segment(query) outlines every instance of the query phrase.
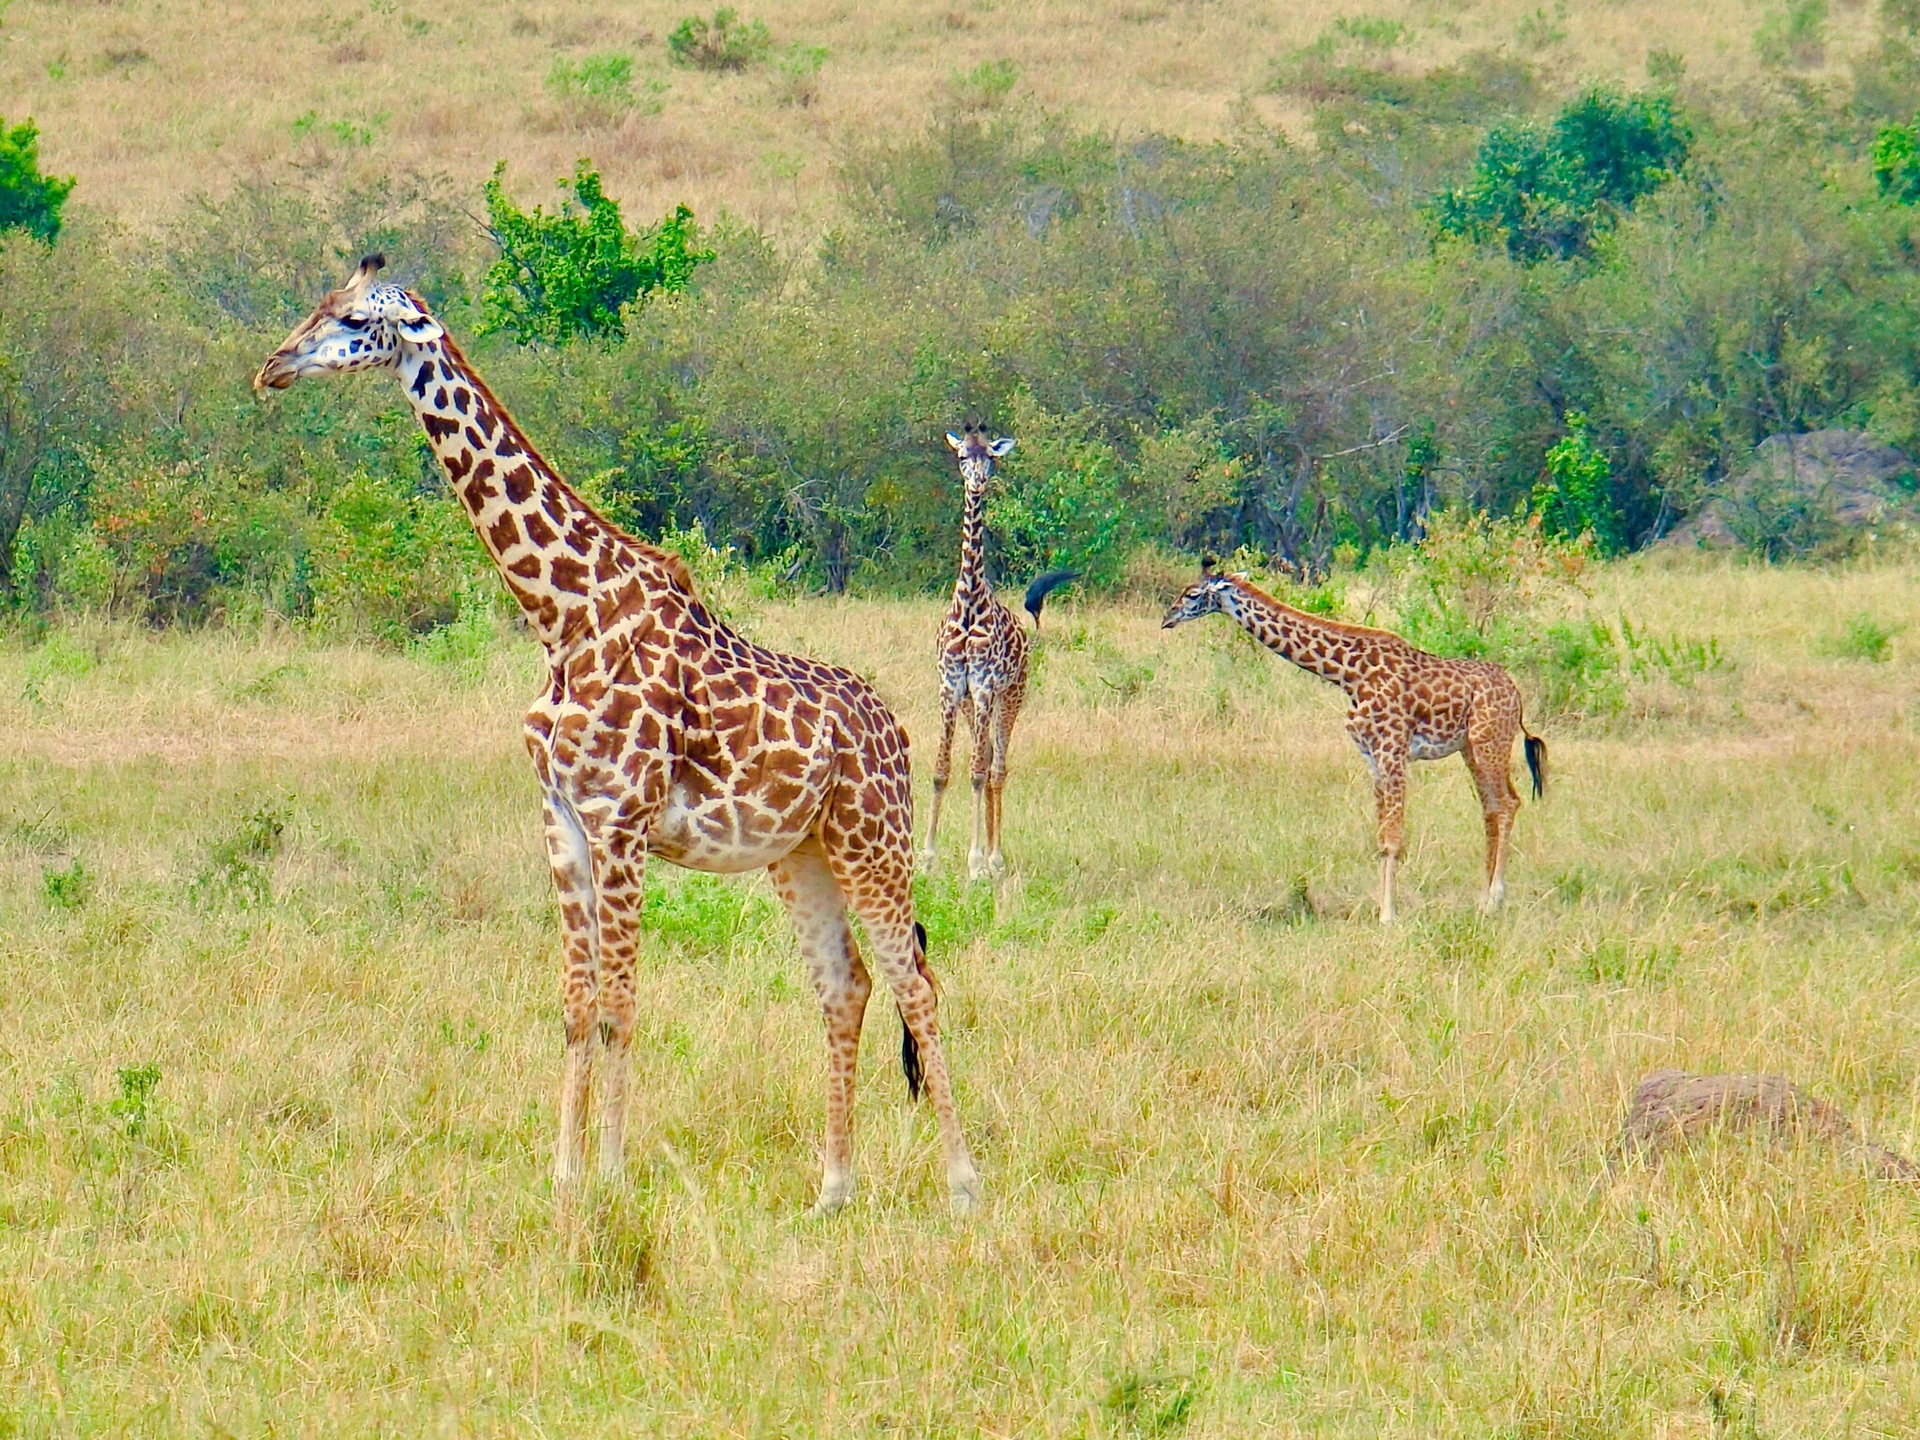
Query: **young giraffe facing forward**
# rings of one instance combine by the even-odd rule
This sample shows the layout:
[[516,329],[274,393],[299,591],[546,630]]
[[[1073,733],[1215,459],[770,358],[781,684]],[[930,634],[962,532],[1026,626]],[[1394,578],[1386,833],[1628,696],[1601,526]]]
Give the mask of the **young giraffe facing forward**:
[[381,368],[395,373],[476,532],[546,651],[551,683],[526,714],[525,735],[543,794],[547,849],[561,900],[565,1053],[555,1180],[564,1197],[583,1176],[596,1043],[602,1068],[599,1167],[606,1178],[620,1174],[643,870],[649,856],[710,873],[766,868],[790,915],[827,1023],[828,1053],[824,1174],[815,1212],[831,1212],[853,1195],[850,1131],[858,1042],[871,982],[847,922],[856,913],[901,1013],[910,1089],[922,1075],[937,1115],[952,1198],[961,1211],[975,1203],[980,1185],[957,1119],[936,1023],[936,993],[912,909],[911,788],[906,734],[868,684],[846,670],[752,645],[701,604],[682,561],[623,533],[586,505],[535,451],[415,294],[375,280],[384,258],[372,255],[264,362],[253,384],[280,390],[300,377]]
[[1536,798],[1544,793],[1546,744],[1525,730],[1519,693],[1507,671],[1492,662],[1445,659],[1423,651],[1388,631],[1311,616],[1257,589],[1244,576],[1216,573],[1212,560],[1203,561],[1202,578],[1177,599],[1162,621],[1166,629],[1217,611],[1227,614],[1259,642],[1300,667],[1340,686],[1351,700],[1347,729],[1374,776],[1382,868],[1380,921],[1393,923],[1395,870],[1402,852],[1407,763],[1463,753],[1483,806],[1487,841],[1485,909],[1497,910],[1505,895],[1504,873],[1512,822],[1521,802],[1510,778],[1511,746],[1517,732],[1526,734],[1524,750]]
[[[983,429],[969,420],[958,437],[949,432],[946,439],[958,457],[964,488],[960,563],[953,594],[938,635],[941,694],[941,735],[934,768],[932,808],[921,865],[929,873],[935,865],[939,819],[950,776],[955,723],[964,706],[974,737],[972,772],[974,807],[969,878],[1002,877],[1006,868],[1001,848],[1002,801],[1010,739],[1027,688],[1031,639],[994,592],[985,567],[985,509],[994,461],[1010,452],[1015,443],[1010,437],[989,441]],[[1079,574],[1062,568],[1038,576],[1029,587],[1023,601],[1037,628],[1046,596]]]

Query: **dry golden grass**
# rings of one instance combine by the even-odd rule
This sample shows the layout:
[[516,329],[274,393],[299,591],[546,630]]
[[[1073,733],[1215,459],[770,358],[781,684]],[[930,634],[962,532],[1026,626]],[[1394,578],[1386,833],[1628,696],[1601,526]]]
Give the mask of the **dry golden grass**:
[[[79,198],[140,225],[172,213],[184,196],[253,172],[345,165],[349,172],[443,171],[472,193],[501,157],[524,195],[539,195],[582,154],[592,156],[634,216],[650,216],[684,200],[708,219],[725,210],[789,239],[807,240],[830,215],[830,167],[844,142],[916,126],[949,95],[953,77],[986,62],[1011,61],[1020,73],[1014,95],[1125,135],[1151,130],[1205,140],[1257,122],[1299,128],[1302,113],[1263,91],[1273,63],[1343,16],[1384,16],[1410,28],[1397,62],[1422,67],[1483,46],[1506,46],[1536,56],[1562,78],[1641,78],[1650,49],[1676,51],[1705,80],[1732,83],[1755,75],[1754,36],[1768,8],[1751,0],[1708,0],[1680,11],[1646,0],[1540,6],[1528,0],[1322,1],[1301,5],[1225,0],[1111,0],[1107,3],[772,0],[739,8],[768,24],[777,44],[826,47],[812,103],[792,105],[771,69],[720,77],[669,67],[663,39],[683,15],[710,12],[684,0],[608,5],[530,0],[521,5],[293,0],[271,6],[182,4],[177,0],[13,0],[0,35],[0,113],[38,119],[47,166],[80,177]],[[605,112],[557,101],[544,86],[554,63],[610,50],[633,55],[640,84],[665,83],[657,111]],[[1823,67],[1836,70],[1871,31],[1871,3],[1835,4]]]
[[[856,1127],[862,1196],[833,1222],[806,1223],[821,1105],[820,1023],[765,883],[663,874],[649,910],[628,1185],[557,1233],[546,1179],[559,1051],[553,910],[516,720],[538,659],[513,639],[467,670],[289,635],[158,636],[79,624],[0,657],[0,1369],[0,1434],[1309,1435],[1643,1437],[1908,1433],[1920,1402],[1920,1196],[1804,1151],[1727,1138],[1605,1185],[1604,1156],[1636,1079],[1655,1067],[1787,1073],[1897,1150],[1920,1152],[1914,911],[1920,898],[1920,575],[1912,565],[1789,572],[1647,558],[1600,572],[1595,610],[1722,644],[1732,672],[1637,690],[1610,723],[1547,722],[1555,789],[1519,817],[1509,913],[1477,918],[1478,816],[1458,762],[1417,769],[1405,925],[1378,929],[1364,771],[1340,732],[1338,696],[1212,623],[1163,634],[1150,604],[1050,609],[1040,688],[1019,737],[1007,807],[1013,879],[999,897],[951,877],[965,837],[948,831],[949,873],[921,887],[964,1115],[989,1187],[976,1223],[946,1216],[930,1117],[904,1106],[888,1008],[875,1005]],[[931,735],[933,603],[813,602],[766,607],[749,628],[870,672],[922,743]],[[1884,664],[1834,654],[1849,615],[1899,628]]]

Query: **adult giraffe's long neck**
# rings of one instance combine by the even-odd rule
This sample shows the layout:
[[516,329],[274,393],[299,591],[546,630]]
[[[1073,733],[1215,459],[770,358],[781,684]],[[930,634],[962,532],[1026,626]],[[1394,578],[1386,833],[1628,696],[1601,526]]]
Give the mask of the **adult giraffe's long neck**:
[[596,593],[631,569],[634,558],[619,531],[576,495],[535,450],[448,336],[422,345],[404,347],[397,368],[409,400],[455,494],[539,640],[553,652],[594,628]]
[[1317,617],[1290,606],[1243,581],[1235,580],[1222,596],[1222,608],[1256,640],[1303,669],[1346,688],[1359,671],[1358,661],[1365,636],[1355,633],[1357,628]]
[[965,478],[960,560],[953,601],[955,609],[970,611],[993,595],[986,571],[985,515],[987,486],[984,482]]

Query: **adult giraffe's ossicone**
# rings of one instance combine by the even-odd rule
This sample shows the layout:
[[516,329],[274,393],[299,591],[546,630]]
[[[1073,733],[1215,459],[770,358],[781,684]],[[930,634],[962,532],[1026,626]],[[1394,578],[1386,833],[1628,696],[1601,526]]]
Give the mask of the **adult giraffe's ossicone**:
[[912,911],[911,789],[906,735],[868,683],[842,668],[765,649],[743,638],[701,604],[682,561],[621,531],[586,505],[536,452],[416,295],[376,279],[384,259],[370,255],[344,287],[329,294],[258,371],[255,388],[284,388],[297,378],[375,368],[396,374],[480,539],[547,653],[550,683],[528,710],[524,732],[543,794],[547,848],[561,900],[565,1058],[554,1178],[564,1193],[583,1176],[595,1044],[603,1051],[599,1161],[604,1176],[620,1173],[643,869],[649,856],[710,873],[766,868],[792,920],[826,1019],[829,1052],[823,1182],[815,1210],[832,1211],[853,1195],[850,1126],[858,1042],[871,981],[847,922],[857,914],[903,1018],[910,1080],[918,1067],[937,1115],[953,1202],[964,1211],[979,1197],[979,1180],[959,1125],[936,1023],[936,993]]
[[[974,799],[973,826],[969,857],[969,878],[1001,878],[1006,868],[1001,848],[1002,803],[1011,737],[1027,689],[1032,640],[994,592],[986,568],[985,510],[995,460],[1013,450],[1012,438],[989,440],[984,429],[969,420],[961,433],[945,437],[958,458],[964,487],[960,557],[955,587],[938,635],[941,730],[934,768],[932,806],[921,866],[930,873],[936,861],[939,820],[951,772],[951,756],[956,720],[964,712],[975,735],[971,776]],[[1023,603],[1038,628],[1043,601],[1055,589],[1079,577],[1077,572],[1060,568],[1038,576],[1029,586]]]
[[1175,601],[1162,621],[1166,629],[1217,611],[1226,614],[1258,641],[1303,669],[1341,686],[1351,700],[1347,729],[1374,776],[1382,870],[1380,920],[1390,924],[1395,916],[1395,875],[1404,840],[1404,810],[1408,762],[1463,754],[1482,802],[1487,840],[1485,910],[1497,910],[1506,894],[1504,876],[1512,821],[1521,804],[1509,774],[1513,739],[1524,733],[1524,751],[1536,798],[1544,794],[1546,743],[1525,730],[1520,694],[1506,670],[1492,662],[1448,659],[1425,652],[1389,631],[1326,619],[1289,606],[1255,587],[1243,576],[1218,573],[1210,559],[1203,562],[1201,578]]

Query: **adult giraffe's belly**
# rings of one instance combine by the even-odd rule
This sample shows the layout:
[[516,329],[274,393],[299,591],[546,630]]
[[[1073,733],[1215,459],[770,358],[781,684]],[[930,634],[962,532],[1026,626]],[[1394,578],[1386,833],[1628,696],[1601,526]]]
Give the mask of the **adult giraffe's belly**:
[[789,853],[816,829],[833,772],[833,755],[824,749],[812,753],[787,746],[758,746],[737,757],[720,745],[692,743],[674,769],[667,804],[649,832],[649,853],[688,868],[717,873],[733,873],[765,867]]

